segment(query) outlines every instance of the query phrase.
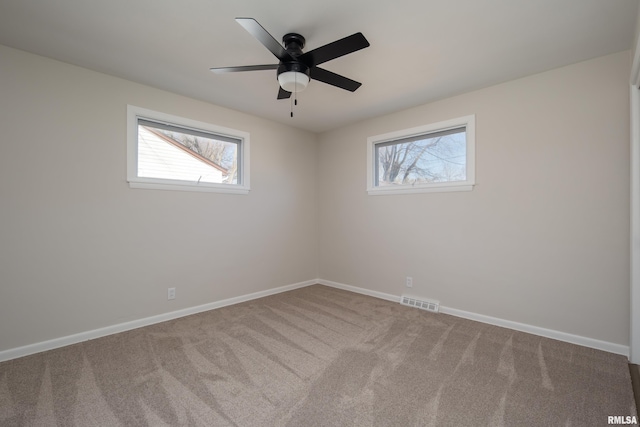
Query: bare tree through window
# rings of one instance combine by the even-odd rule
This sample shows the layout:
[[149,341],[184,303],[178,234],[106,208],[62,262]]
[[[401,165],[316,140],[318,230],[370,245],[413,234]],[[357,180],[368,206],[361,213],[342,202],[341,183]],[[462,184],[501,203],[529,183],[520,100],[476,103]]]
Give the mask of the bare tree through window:
[[413,185],[430,183],[460,181],[466,180],[466,140],[465,127],[416,136],[393,141],[376,144],[376,156],[377,168],[376,185],[380,186],[397,185]]

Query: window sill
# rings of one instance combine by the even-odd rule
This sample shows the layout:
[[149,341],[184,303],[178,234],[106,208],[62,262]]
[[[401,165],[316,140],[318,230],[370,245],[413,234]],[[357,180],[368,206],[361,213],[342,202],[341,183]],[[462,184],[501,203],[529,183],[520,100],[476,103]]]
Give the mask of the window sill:
[[130,188],[139,189],[152,189],[159,190],[180,191],[203,192],[232,194],[240,194],[245,195],[249,193],[250,188],[241,186],[219,186],[191,184],[167,184],[129,181]]
[[423,187],[382,187],[368,188],[367,191],[369,195],[386,195],[409,194],[423,193],[446,192],[451,192],[472,191],[474,187],[473,183],[463,185],[447,185]]

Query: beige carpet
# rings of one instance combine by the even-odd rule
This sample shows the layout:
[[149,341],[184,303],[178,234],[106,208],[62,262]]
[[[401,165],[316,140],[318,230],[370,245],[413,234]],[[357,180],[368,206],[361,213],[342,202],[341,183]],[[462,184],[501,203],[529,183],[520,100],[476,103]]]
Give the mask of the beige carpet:
[[0,425],[89,426],[228,426],[607,426],[609,415],[636,415],[629,371],[624,357],[441,314],[436,314],[345,291],[317,285],[7,362],[0,364]]

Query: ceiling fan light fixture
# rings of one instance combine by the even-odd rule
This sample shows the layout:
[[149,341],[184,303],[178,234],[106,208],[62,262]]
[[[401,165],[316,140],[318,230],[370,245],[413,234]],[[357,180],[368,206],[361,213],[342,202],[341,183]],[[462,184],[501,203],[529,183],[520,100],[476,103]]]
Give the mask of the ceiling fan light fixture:
[[288,92],[295,93],[303,91],[307,86],[310,80],[309,76],[304,73],[296,71],[288,71],[278,74],[278,80],[280,85],[282,89]]

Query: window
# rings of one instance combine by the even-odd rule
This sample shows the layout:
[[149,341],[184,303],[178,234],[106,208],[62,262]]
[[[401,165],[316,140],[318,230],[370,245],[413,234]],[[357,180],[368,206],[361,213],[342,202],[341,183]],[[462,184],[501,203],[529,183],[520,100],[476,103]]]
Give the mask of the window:
[[447,191],[471,191],[475,182],[475,115],[465,117],[376,136],[368,138],[367,153],[368,160],[367,175],[367,190],[370,195]]
[[249,192],[249,134],[247,133],[165,114],[128,105],[128,134],[127,138],[128,152],[128,181],[131,188],[141,188],[173,190],[219,192],[245,194]]

